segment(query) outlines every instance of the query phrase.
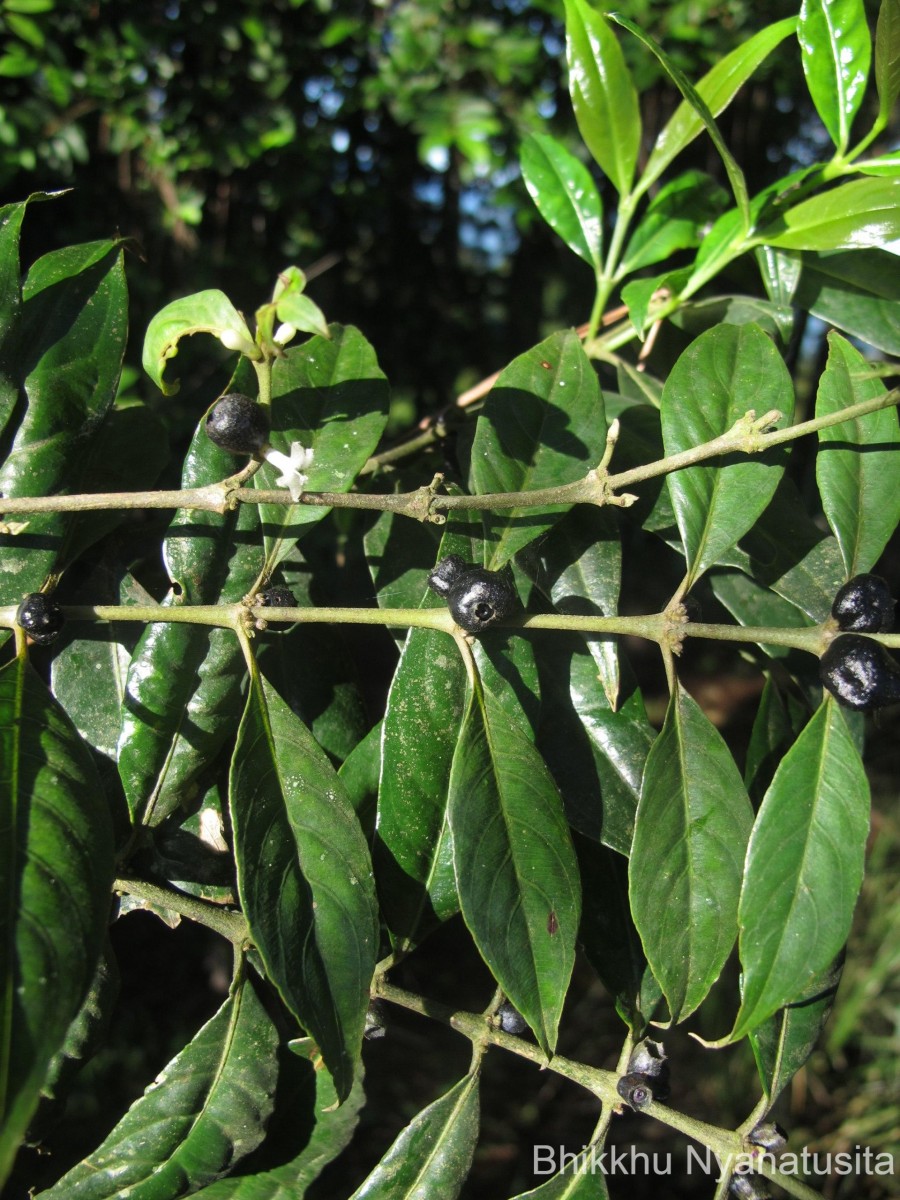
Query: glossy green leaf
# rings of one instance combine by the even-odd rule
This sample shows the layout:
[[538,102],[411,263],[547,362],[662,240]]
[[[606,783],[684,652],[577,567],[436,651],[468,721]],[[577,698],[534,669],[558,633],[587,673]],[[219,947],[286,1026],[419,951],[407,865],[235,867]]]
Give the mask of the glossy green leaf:
[[[723,111],[756,69],[780,43],[797,28],[796,18],[791,17],[768,26],[756,33],[714,65],[696,85],[696,91],[715,117]],[[702,118],[692,104],[683,100],[658,137],[641,178],[641,187],[644,191],[657,180],[671,162],[703,131],[704,125]]]
[[[608,616],[617,616],[621,583],[622,551],[618,521],[609,509],[594,510],[581,505],[562,521],[544,547],[543,559],[545,578],[554,607],[560,614]],[[619,690],[619,667],[618,644],[615,638],[589,638],[586,643],[594,662],[610,707],[615,709]]]
[[512,721],[497,699],[478,685],[471,698],[451,769],[449,814],[458,891],[463,916],[482,955],[503,990],[534,1031],[542,1048],[552,1052],[573,964],[580,905],[578,871],[561,800],[547,768],[519,723]]
[[728,199],[726,194],[711,177],[702,171],[692,170],[681,175],[664,186],[654,197],[626,246],[621,271],[630,273],[654,264],[669,257],[677,251],[693,247],[699,244],[706,226],[724,210]]
[[876,29],[875,52],[875,77],[879,99],[879,121],[886,123],[892,111],[895,102],[900,92],[900,0],[883,0],[880,6]]
[[569,70],[569,88],[580,133],[592,155],[620,194],[627,194],[631,189],[641,141],[641,124],[638,97],[620,46],[605,18],[583,0],[565,0],[567,58]]
[[[825,513],[839,543],[848,578],[872,569],[900,521],[900,489],[897,485],[897,450],[900,440],[896,408],[891,407],[819,430],[819,449],[816,462],[816,476]],[[816,405],[817,417],[839,412],[842,408],[885,394],[885,385],[878,379],[866,378],[867,362],[863,355],[841,336],[833,332],[829,334],[829,357],[819,383]]]
[[818,253],[809,252],[795,258],[802,266],[795,302],[824,321],[890,354],[900,354],[900,272],[896,271],[896,258],[881,250],[856,250]]
[[599,272],[602,268],[603,216],[599,192],[587,168],[560,143],[548,135],[538,134],[527,137],[522,146],[520,158],[523,178],[528,192],[544,219],[571,249]]
[[479,1074],[471,1073],[417,1115],[400,1134],[375,1169],[353,1194],[350,1200],[418,1200],[426,1197],[430,1200],[455,1200],[464,1183],[472,1161],[479,1128]]
[[752,823],[752,811],[738,769],[726,744],[693,699],[679,686],[670,704],[664,727],[649,751],[629,864],[630,905],[651,969],[660,983],[674,1022],[684,1019],[700,1005],[719,975],[734,944],[744,853]]
[[[788,371],[772,341],[755,325],[720,325],[699,336],[678,359],[666,383],[660,410],[666,455],[678,453],[724,434],[752,409],[758,415],[778,409],[789,423],[793,409],[793,389]],[[774,495],[783,469],[783,455],[769,452],[722,465],[720,460],[671,473],[666,479],[688,561],[690,582],[695,581],[749,530]]]
[[0,842],[0,1080],[0,1181],[5,1180],[34,1110],[52,1059],[60,1051],[93,979],[106,928],[114,870],[112,826],[92,757],[71,723],[26,660],[17,658],[0,670],[0,827],[4,832]]
[[[185,624],[163,623],[147,625],[134,651],[127,678],[118,748],[119,770],[133,820],[155,826],[178,809],[189,809],[205,791],[203,776],[239,723],[242,706],[241,689],[246,671],[236,636],[231,630]],[[173,586],[166,604],[237,603],[250,590],[263,564],[256,506],[243,505],[226,515],[179,509],[171,522],[164,545],[164,556]],[[185,459],[181,484],[188,489],[225,478],[233,467],[233,457],[208,441],[202,418]]]
[[790,305],[796,293],[802,270],[802,258],[787,251],[780,251],[773,247],[757,247],[756,259],[769,300],[781,307]]
[[[355,327],[332,325],[330,339],[317,337],[289,351],[274,364],[271,445],[286,454],[294,441],[313,449],[313,459],[308,471],[307,491],[348,492],[381,438],[388,416],[389,388],[371,345]],[[296,505],[260,505],[265,540],[267,565],[270,572],[289,553],[308,525],[322,519],[330,510],[324,506]],[[265,490],[276,488],[280,470],[267,464],[253,478],[254,485]]]
[[[737,571],[716,571],[710,577],[713,592],[717,599],[735,618],[739,624],[752,627],[801,629],[809,626],[810,621],[796,605],[778,595],[768,586],[760,583],[752,577]],[[794,653],[785,647],[761,642],[767,656],[774,659],[785,658]]]
[[[305,1139],[302,1149],[292,1160],[271,1168],[251,1173],[252,1159],[242,1164],[243,1174],[218,1181],[195,1194],[206,1200],[297,1200],[318,1177],[322,1171],[349,1143],[357,1127],[360,1112],[365,1102],[361,1068],[349,1097],[340,1106],[330,1074],[323,1068],[317,1047],[311,1039],[305,1038],[290,1042],[291,1049],[308,1064],[309,1090],[314,1092],[311,1128],[298,1114],[296,1104],[276,1093],[275,1112],[267,1130],[267,1140],[273,1136],[273,1127],[281,1117],[288,1116],[288,1130],[274,1132]],[[283,1152],[283,1144],[277,1147]]]
[[828,697],[780,763],[760,809],[749,844],[740,905],[740,955],[744,975],[742,1003],[730,1040],[743,1036],[784,1006],[798,1001],[837,955],[846,940],[862,879],[869,820],[869,788],[859,755],[838,705]]
[[[410,629],[390,690],[384,719],[375,859],[381,901],[390,932],[404,944],[412,944],[436,921],[443,921],[458,911],[447,803],[451,766],[466,706],[466,671],[459,651],[447,635],[434,630]],[[435,608],[436,597],[425,604]]]
[[847,151],[852,123],[864,97],[871,59],[871,41],[863,0],[802,0],[798,30],[802,65],[812,100],[821,119],[840,155]]
[[[479,417],[471,453],[470,483],[473,491],[479,494],[528,490],[575,482],[600,462],[604,450],[607,426],[597,376],[575,331],[559,332],[520,356],[503,371],[489,394]],[[506,509],[484,514],[486,567],[498,570],[522,548],[547,531],[571,505]]]
[[690,278],[691,271],[688,267],[673,271],[666,271],[654,277],[643,277],[625,284],[622,290],[622,298],[629,310],[629,316],[641,340],[654,318],[650,307],[658,292],[662,292],[677,297]]
[[171,302],[152,318],[145,334],[142,356],[144,370],[164,394],[171,395],[178,391],[179,382],[169,383],[163,377],[167,362],[177,355],[180,339],[198,333],[208,333],[218,338],[228,350],[237,350],[251,358],[258,358],[260,354],[244,319],[224,293],[216,289],[209,289]]
[[775,304],[759,297],[740,295],[721,295],[682,303],[670,319],[673,325],[694,337],[717,324],[724,323],[736,325],[754,324],[773,339],[785,346],[789,345],[794,324],[795,314],[792,306]]
[[770,1109],[784,1089],[807,1061],[815,1046],[833,1007],[843,965],[843,955],[837,962],[827,968],[809,985],[804,994],[794,1003],[784,1008],[750,1032],[749,1039]]
[[745,760],[744,779],[751,801],[759,804],[770,784],[778,764],[799,734],[808,717],[808,711],[789,693],[782,697],[771,674],[767,677],[754,721]]
[[302,723],[258,674],[254,672],[231,769],[230,802],[241,903],[268,975],[305,1029],[317,1040],[342,1100],[350,1093],[359,1056],[368,995],[378,947],[377,918],[371,863],[361,828],[334,769]]
[[[70,490],[79,478],[88,446],[115,397],[126,338],[127,295],[121,252],[114,243],[104,242],[52,252],[35,263],[26,280],[15,348],[17,377],[27,403],[0,472],[0,493],[7,496],[49,495]],[[55,566],[70,519],[64,513],[29,514],[25,532],[16,536],[0,535],[0,602],[17,603],[25,593],[39,589]]]
[[759,231],[757,238],[760,243],[792,249],[825,251],[843,249],[873,248],[887,250],[893,255],[900,254],[900,178],[873,178],[851,180],[801,202],[788,210],[776,221]]
[[19,238],[27,202],[20,202],[0,207],[0,434],[4,430],[14,410],[19,395],[18,372],[16,364],[18,324],[22,304],[19,261]]
[[859,173],[868,176],[896,178],[900,177],[900,151],[895,151],[858,161],[856,166]]
[[277,313],[279,319],[300,331],[328,338],[329,334],[328,324],[322,310],[305,294],[293,293],[278,300]]
[[261,1142],[271,1110],[276,1083],[277,1031],[249,980],[245,980],[124,1116],[98,1149],[67,1173],[57,1184],[40,1194],[43,1200],[111,1200],[124,1194],[131,1200],[174,1200],[218,1179]]
[[628,30],[651,51],[658,60],[666,73],[702,122],[722,160],[744,227],[748,229],[750,222],[749,196],[744,175],[719,130],[712,111],[703,96],[687,79],[681,71],[659,45],[631,20],[619,13],[612,13],[611,18]]
[[[608,1200],[609,1195],[606,1184],[606,1176],[601,1167],[604,1151],[602,1147],[588,1147],[570,1164],[566,1164],[560,1172],[536,1187],[526,1192],[517,1194],[512,1200]],[[536,1154],[539,1147],[535,1147],[535,1167],[540,1166],[545,1174],[547,1166],[552,1170],[557,1163],[557,1147],[549,1147],[553,1155],[552,1162]]]

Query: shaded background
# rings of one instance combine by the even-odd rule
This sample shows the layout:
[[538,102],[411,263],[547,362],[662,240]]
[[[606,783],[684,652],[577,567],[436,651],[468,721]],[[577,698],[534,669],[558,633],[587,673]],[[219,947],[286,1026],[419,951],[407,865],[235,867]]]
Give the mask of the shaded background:
[[[582,155],[566,91],[561,3],[518,0],[367,2],[360,0],[142,0],[3,0],[0,42],[0,203],[42,190],[73,189],[64,199],[30,207],[23,233],[23,264],[57,246],[119,234],[133,241],[129,264],[132,332],[122,395],[150,406],[168,428],[172,452],[162,483],[176,479],[187,436],[226,380],[219,358],[192,346],[179,356],[180,394],[164,401],[139,371],[142,332],[153,313],[176,296],[218,286],[249,314],[268,296],[278,270],[295,263],[310,272],[310,293],[330,319],[361,326],[393,385],[392,433],[396,436],[554,329],[587,319],[592,276],[537,217],[518,174],[518,144],[525,132],[549,130]],[[871,729],[876,812],[869,872],[837,1009],[825,1038],[776,1111],[796,1145],[835,1151],[862,1145],[896,1150],[900,917],[897,739],[885,721]],[[107,1049],[83,1071],[59,1134],[47,1136],[53,1160],[29,1156],[7,1193],[18,1198],[86,1153],[222,999],[231,973],[224,945],[205,931],[184,926],[170,933],[155,916],[137,913],[112,928],[124,986]],[[486,1064],[481,1143],[464,1197],[494,1199],[540,1182],[529,1173],[534,1143],[579,1149],[597,1119],[592,1099],[564,1081],[493,1051]],[[466,1069],[467,1043],[415,1016],[398,1014],[386,1039],[368,1046],[370,1102],[352,1148],[314,1190],[318,1200],[349,1195],[407,1120]],[[824,133],[806,103],[796,46],[788,42],[721,118],[725,135],[754,189],[824,151]],[[763,24],[796,12],[793,0],[754,4],[740,0],[628,0],[619,7],[659,40],[692,79]],[[759,1088],[747,1044],[716,1057],[699,1052],[679,1029],[668,1046],[677,1064],[673,1103],[723,1124],[743,1120]],[[488,1001],[491,983],[453,921],[397,977],[409,987],[478,1009]],[[685,661],[688,680],[733,744],[740,744],[757,699],[732,661],[698,648]],[[599,1065],[613,1066],[623,1029],[595,978],[581,967],[560,1051]],[[676,1179],[631,1178],[612,1190],[633,1197],[711,1195],[706,1182],[677,1183],[686,1146],[654,1123],[621,1117],[613,1138],[674,1156]],[[628,38],[623,44],[642,94],[646,152],[678,100],[646,53]],[[831,1197],[899,1195],[897,1181],[846,1178],[823,1187]],[[713,1037],[723,1031],[737,979],[724,984],[721,1014],[710,1001],[692,1027]],[[708,140],[699,138],[683,163],[721,173]],[[820,339],[796,337],[792,355],[802,351],[815,374]],[[387,650],[376,659],[374,691],[384,686],[393,661]],[[651,581],[631,582],[667,597],[665,571]]]

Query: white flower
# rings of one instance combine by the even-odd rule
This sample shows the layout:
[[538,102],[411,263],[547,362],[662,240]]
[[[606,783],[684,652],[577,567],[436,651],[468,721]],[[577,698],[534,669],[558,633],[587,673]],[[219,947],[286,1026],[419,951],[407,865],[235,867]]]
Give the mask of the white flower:
[[303,471],[309,467],[313,458],[313,450],[296,441],[291,444],[289,455],[269,447],[264,453],[265,460],[283,473],[276,478],[277,485],[288,488],[293,502],[298,503],[309,477]]

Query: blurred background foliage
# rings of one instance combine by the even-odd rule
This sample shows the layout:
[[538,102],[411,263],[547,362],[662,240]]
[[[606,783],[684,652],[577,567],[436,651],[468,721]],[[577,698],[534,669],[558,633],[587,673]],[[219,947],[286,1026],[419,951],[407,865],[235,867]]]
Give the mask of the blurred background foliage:
[[[520,179],[517,148],[525,132],[550,130],[585,159],[566,92],[562,0],[58,0],[0,0],[0,204],[43,190],[73,189],[65,199],[30,208],[23,236],[23,264],[56,247],[118,234],[133,241],[129,272],[132,338],[124,381],[127,394],[154,407],[170,429],[174,450],[169,477],[179,469],[178,447],[225,381],[192,347],[180,359],[181,393],[164,401],[138,369],[143,331],[153,313],[178,295],[218,286],[250,314],[269,294],[277,271],[294,262],[311,277],[310,293],[331,320],[358,324],[373,343],[394,390],[395,432],[500,367],[551,329],[585,321],[592,301],[592,274],[539,219]],[[876,817],[869,874],[837,1008],[824,1043],[781,1102],[778,1118],[818,1149],[893,1148],[900,1091],[896,1067],[900,1003],[900,943],[896,875],[900,838],[894,807],[899,766],[897,739],[876,731]],[[214,936],[185,930],[185,953],[173,955],[167,932],[148,915],[143,936],[122,922],[113,927],[127,987],[129,1022],[113,1030],[109,1050],[89,1067],[72,1104],[86,1151],[124,1103],[137,1094],[228,986]],[[720,119],[725,135],[754,190],[822,152],[826,137],[806,99],[796,45],[788,41]],[[522,1164],[534,1141],[575,1144],[575,1132],[594,1121],[580,1094],[571,1109],[553,1085],[509,1111],[510,1096],[533,1093],[532,1083],[510,1086],[523,1067],[492,1057],[497,1103],[486,1107],[478,1171],[463,1194],[495,1197],[522,1183]],[[618,7],[660,42],[693,80],[760,26],[796,12],[796,0],[622,0]],[[445,1036],[400,1015],[398,1032],[370,1052],[392,1060],[363,1122],[362,1155],[391,1135],[373,1114],[386,1113],[399,1128],[402,1106],[428,1100],[447,1071]],[[741,1120],[758,1085],[746,1046],[727,1075],[686,1046],[681,1061],[696,1061],[696,1079],[679,1081],[725,1122]],[[583,1002],[572,1015],[570,1052],[608,1065],[620,1029],[607,999],[585,980]],[[651,57],[631,38],[622,41],[642,94],[645,154],[678,100]],[[463,1003],[481,1004],[476,963],[471,980],[439,939],[419,960],[421,991],[441,995],[458,979]],[[896,1195],[897,1182],[832,1180],[829,1197]],[[706,139],[698,139],[683,163],[721,175],[718,160]],[[322,1195],[346,1194],[353,1181],[331,1179]],[[156,954],[166,967],[148,976],[145,963]],[[411,1061],[422,1085],[411,1097]]]

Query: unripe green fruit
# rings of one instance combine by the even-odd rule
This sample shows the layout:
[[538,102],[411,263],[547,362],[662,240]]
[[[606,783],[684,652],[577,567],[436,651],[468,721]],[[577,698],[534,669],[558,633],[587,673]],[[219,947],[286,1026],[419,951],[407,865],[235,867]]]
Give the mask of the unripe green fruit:
[[231,393],[223,396],[213,405],[206,419],[206,434],[215,445],[232,453],[252,455],[261,451],[267,443],[269,434],[269,419],[267,410],[250,397],[239,393]]

